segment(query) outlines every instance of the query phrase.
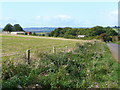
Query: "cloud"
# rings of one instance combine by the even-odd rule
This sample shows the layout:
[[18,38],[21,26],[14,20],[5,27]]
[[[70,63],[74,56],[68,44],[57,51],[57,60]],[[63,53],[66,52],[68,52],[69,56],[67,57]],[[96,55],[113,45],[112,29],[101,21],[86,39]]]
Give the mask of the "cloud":
[[111,12],[111,14],[116,15],[118,14],[118,10],[115,10]]
[[74,19],[75,18],[73,18],[69,15],[56,15],[52,16],[36,16],[36,20],[39,25],[41,25],[39,24],[46,26],[44,25],[54,26],[58,25],[57,26],[59,25],[60,26],[68,25],[72,25],[70,24],[73,23]]
[[0,21],[9,21],[13,22],[17,20],[16,19],[12,17],[0,17]]
[[109,14],[109,17],[111,21],[112,22],[117,24],[118,22],[118,10],[113,10],[115,11],[111,11]]
[[42,17],[40,16],[36,16],[36,19],[40,19]]
[[65,15],[60,15],[56,16],[56,18],[64,20],[68,20],[71,19],[71,16]]
[[36,20],[37,19],[50,20],[56,19],[67,20],[71,19],[71,16],[67,15],[57,15],[55,16],[36,16]]
[[103,23],[109,26],[111,26],[109,25],[113,26],[118,24],[118,10],[111,10],[113,11],[105,12],[104,13],[102,17],[103,17]]
[[6,16],[2,17],[4,16],[0,17],[0,27],[4,28],[3,27],[7,24],[9,23],[12,24],[19,23],[15,18],[11,17],[7,16],[9,17],[4,17]]

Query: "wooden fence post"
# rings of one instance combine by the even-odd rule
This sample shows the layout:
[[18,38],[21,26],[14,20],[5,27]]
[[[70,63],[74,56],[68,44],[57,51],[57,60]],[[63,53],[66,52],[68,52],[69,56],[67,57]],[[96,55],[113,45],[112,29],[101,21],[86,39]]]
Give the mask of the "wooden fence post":
[[66,52],[68,52],[68,46],[66,46]]
[[27,58],[28,62],[29,65],[30,63],[30,50],[27,50],[26,53]]
[[53,46],[53,53],[55,53],[55,46]]

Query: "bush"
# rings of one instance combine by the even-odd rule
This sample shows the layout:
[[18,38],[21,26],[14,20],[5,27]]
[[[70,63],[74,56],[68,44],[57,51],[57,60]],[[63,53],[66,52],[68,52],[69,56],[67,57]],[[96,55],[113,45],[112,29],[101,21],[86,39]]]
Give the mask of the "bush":
[[113,42],[118,41],[119,41],[119,36],[113,36],[112,39]]
[[100,35],[100,39],[105,42],[113,41],[112,40],[112,38],[106,34],[104,33]]
[[74,39],[76,38],[76,36],[65,34],[63,37],[65,38]]

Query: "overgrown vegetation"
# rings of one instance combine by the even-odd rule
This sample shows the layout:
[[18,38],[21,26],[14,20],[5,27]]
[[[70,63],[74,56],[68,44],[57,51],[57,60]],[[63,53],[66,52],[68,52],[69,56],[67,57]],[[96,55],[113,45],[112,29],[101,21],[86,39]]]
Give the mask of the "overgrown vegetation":
[[112,57],[110,53],[108,48],[105,43],[99,42],[94,42],[92,43],[84,43],[84,45],[80,45],[78,42],[76,45],[76,49],[73,51],[66,53],[56,53],[52,54],[46,53],[37,53],[37,58],[33,59],[31,65],[29,65],[22,59],[15,60],[17,59],[8,60],[8,59],[3,61],[2,77],[3,81],[3,88],[15,88],[19,86],[24,87],[34,87],[37,83],[39,88],[86,88],[119,88],[119,85],[120,81],[117,79],[120,79],[118,76],[120,73],[120,67],[117,65],[119,65]]

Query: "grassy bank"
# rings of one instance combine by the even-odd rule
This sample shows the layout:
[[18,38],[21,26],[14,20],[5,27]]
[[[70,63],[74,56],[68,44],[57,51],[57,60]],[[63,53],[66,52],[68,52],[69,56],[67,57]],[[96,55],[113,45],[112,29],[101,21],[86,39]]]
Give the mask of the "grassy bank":
[[112,43],[119,44],[120,46],[120,42],[114,42]]
[[13,60],[9,59],[5,61],[1,62],[3,63],[2,75],[3,83],[3,88],[15,88],[19,86],[23,87],[27,87],[32,88],[30,87],[35,87],[36,83],[39,88],[118,88],[119,86],[118,77],[119,79],[118,75],[120,75],[120,69],[117,62],[113,59],[110,53],[108,48],[105,43],[98,42],[94,42],[92,43],[85,43],[84,45],[76,44],[76,50],[66,53],[56,53],[52,54],[46,53],[36,53],[37,56],[32,61],[31,65],[29,65],[22,60],[23,59],[17,60]]

